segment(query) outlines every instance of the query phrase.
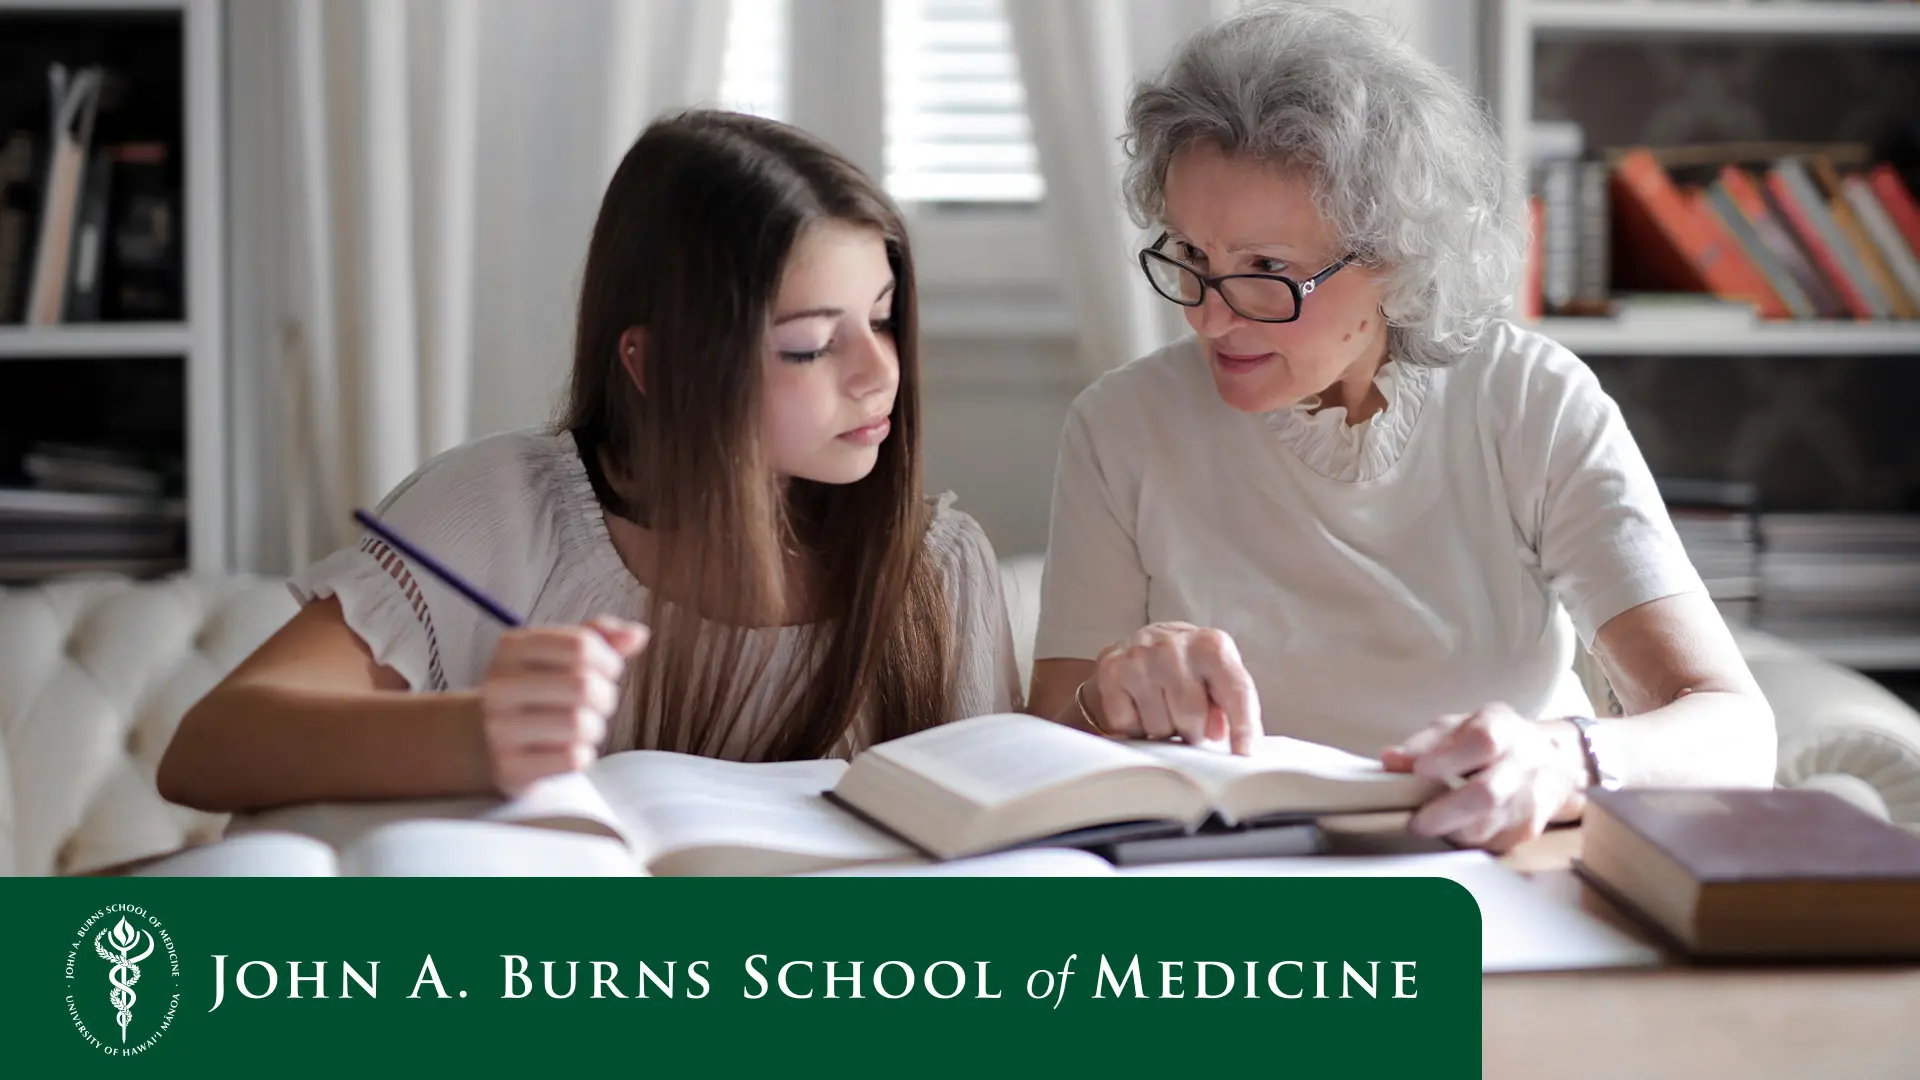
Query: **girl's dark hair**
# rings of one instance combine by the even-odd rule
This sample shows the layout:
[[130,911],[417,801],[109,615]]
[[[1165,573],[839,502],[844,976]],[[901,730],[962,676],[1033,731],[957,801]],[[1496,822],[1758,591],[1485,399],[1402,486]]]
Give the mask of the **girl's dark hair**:
[[[657,547],[642,575],[649,590],[650,644],[634,666],[636,713],[616,721],[610,749],[641,746],[718,756],[744,713],[774,716],[745,750],[749,757],[778,760],[823,757],[865,716],[876,740],[895,737],[947,720],[950,671],[945,592],[924,544],[931,513],[922,491],[916,293],[906,232],[897,209],[872,180],[830,147],[791,126],[742,114],[693,110],[648,126],[620,163],[603,198],[584,268],[571,386],[561,425],[574,436],[609,510],[647,525]],[[771,313],[791,253],[804,230],[822,221],[868,226],[883,238],[896,283],[891,307],[900,372],[891,431],[869,476],[846,486],[775,477],[760,446],[759,422]],[[797,668],[812,675],[768,686],[770,654],[750,645],[748,629],[791,620],[796,596],[818,628]],[[619,355],[622,333],[637,326],[643,338],[641,388],[628,376]],[[794,565],[806,567],[803,583],[789,580]]]

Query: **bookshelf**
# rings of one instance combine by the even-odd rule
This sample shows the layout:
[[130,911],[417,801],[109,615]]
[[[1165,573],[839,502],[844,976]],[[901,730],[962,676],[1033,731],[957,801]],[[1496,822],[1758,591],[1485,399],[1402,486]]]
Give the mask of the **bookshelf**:
[[[1910,128],[1920,121],[1919,104],[1869,74],[1920,55],[1920,3],[1879,0],[1491,0],[1482,46],[1484,89],[1502,130],[1505,153],[1516,176],[1529,177],[1536,156],[1529,142],[1536,121],[1572,121],[1586,128],[1588,154],[1605,149],[1759,140],[1868,142],[1890,118]],[[1911,470],[1895,462],[1907,423],[1892,407],[1876,408],[1861,388],[1882,387],[1881,400],[1903,399],[1920,352],[1920,319],[1763,319],[1741,328],[1706,312],[1691,318],[1677,312],[1644,322],[1598,317],[1546,316],[1533,325],[1623,384],[1608,390],[1633,397],[1651,424],[1652,444],[1665,446],[1680,468],[1720,465],[1761,483],[1761,510],[1774,511],[1766,484],[1788,475],[1787,509],[1867,511],[1896,508],[1898,491],[1920,492]],[[1920,671],[1920,611],[1874,625],[1872,619],[1801,620],[1779,596],[1757,564],[1759,626],[1836,663],[1871,671]],[[1824,387],[1836,395],[1832,402],[1806,401],[1805,409],[1837,411],[1800,428],[1780,421],[1784,410],[1802,407],[1754,388],[1767,380],[1806,393]],[[1818,108],[1783,107],[1781,75]],[[1761,446],[1762,432],[1788,432],[1799,440],[1773,452]],[[1820,489],[1813,477],[1843,476],[1861,486]],[[1647,404],[1677,397],[1693,401],[1691,414]],[[1849,430],[1871,421],[1881,425],[1879,433]],[[1835,502],[1826,506],[1808,497],[1816,489]]]
[[[185,509],[185,566],[197,572],[228,568],[227,364],[225,354],[223,61],[221,0],[0,0],[0,48],[71,40],[71,65],[140,57],[126,94],[143,114],[174,109],[179,115],[161,128],[179,133],[168,175],[177,177],[177,232],[180,318],[163,321],[79,321],[45,325],[0,324],[0,400],[24,390],[55,396],[47,408],[25,418],[10,413],[4,420],[16,426],[46,424],[7,443],[13,455],[27,439],[62,440],[75,437],[75,428],[59,428],[97,404],[103,414],[95,426],[107,432],[122,412],[142,408],[140,428],[169,443],[155,448],[179,460]],[[167,93],[141,95],[140,78],[157,69]]]
[[1555,36],[1657,33],[1722,37],[1730,35],[1777,35],[1843,37],[1906,35],[1920,37],[1920,6],[1877,0],[1572,0],[1533,0],[1527,17],[1538,34]]

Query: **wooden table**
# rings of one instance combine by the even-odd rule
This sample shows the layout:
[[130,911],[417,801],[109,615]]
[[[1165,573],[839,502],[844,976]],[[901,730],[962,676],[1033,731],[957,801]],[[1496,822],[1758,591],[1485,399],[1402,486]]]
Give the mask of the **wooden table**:
[[[1920,966],[1798,966],[1692,967],[1670,954],[1666,965],[1654,970],[1487,976],[1483,980],[1483,1077],[1562,1080],[1730,1077],[1739,1080],[1843,1080],[1847,1078],[1920,1078]],[[1578,829],[1556,830],[1502,859],[1536,884],[1645,940],[1645,932],[1582,883],[1568,867],[1579,846]]]

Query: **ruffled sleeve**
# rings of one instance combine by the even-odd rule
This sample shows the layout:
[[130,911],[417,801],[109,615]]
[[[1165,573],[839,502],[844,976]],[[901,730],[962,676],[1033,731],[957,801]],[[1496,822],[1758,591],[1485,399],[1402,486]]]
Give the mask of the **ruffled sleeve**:
[[1006,609],[998,563],[992,545],[974,518],[953,507],[954,497],[950,492],[938,500],[927,546],[942,574],[951,619],[954,674],[951,720],[1020,709],[1022,698],[1010,620]]
[[[517,433],[480,440],[433,458],[382,499],[375,513],[399,535],[522,617],[551,569],[553,545],[541,494],[533,490],[539,470],[531,459],[545,452],[545,437]],[[366,643],[377,663],[395,670],[416,691],[463,689],[476,684],[502,628],[458,593],[373,534],[367,533],[289,578],[289,589],[301,604],[328,597],[337,598],[348,626]]]

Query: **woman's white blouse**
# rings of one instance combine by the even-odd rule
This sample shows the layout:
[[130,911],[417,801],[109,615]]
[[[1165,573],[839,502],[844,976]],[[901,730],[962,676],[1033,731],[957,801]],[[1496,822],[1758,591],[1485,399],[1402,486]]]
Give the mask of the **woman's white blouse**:
[[[648,596],[614,549],[584,465],[571,434],[518,431],[483,438],[436,457],[395,488],[377,512],[403,537],[533,624],[576,624],[604,614],[643,622]],[[504,628],[429,573],[419,569],[371,533],[293,576],[289,587],[300,602],[337,596],[349,626],[367,643],[378,663],[392,668],[418,691],[461,690],[479,686]],[[1021,692],[995,552],[976,521],[941,497],[925,542],[947,590],[954,664],[951,719],[1018,708]],[[815,626],[787,626],[748,631],[749,662],[768,657],[770,665],[747,696],[745,722],[735,724],[723,757],[752,758],[766,721],[809,674]],[[614,746],[647,746],[647,736],[621,727],[633,714],[633,685],[627,679],[614,720]],[[848,754],[866,745],[871,716],[857,723],[835,753]]]
[[1579,358],[1540,334],[1502,323],[1479,351],[1444,369],[1388,363],[1375,381],[1389,401],[1384,411],[1352,427],[1339,407],[1313,412],[1314,401],[1270,414],[1244,415],[1219,400],[1201,346],[1190,338],[1105,375],[1075,400],[1060,448],[1035,658],[1088,658],[1149,622],[1182,621],[1229,631],[1259,691],[1265,728],[1373,755],[1439,716],[1501,700],[1528,716],[1592,713],[1572,666],[1575,635],[1588,646],[1599,627],[1630,607],[1704,587],[1679,542],[1653,479],[1613,402]]

